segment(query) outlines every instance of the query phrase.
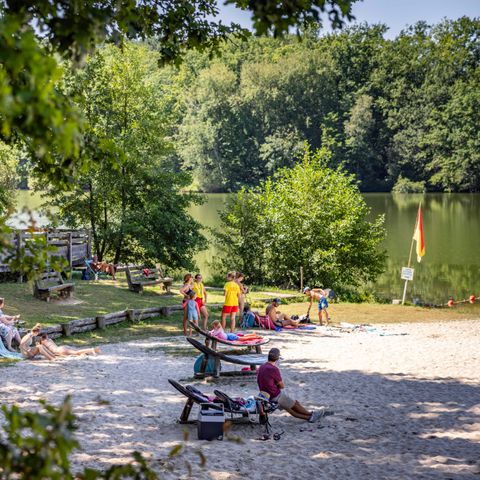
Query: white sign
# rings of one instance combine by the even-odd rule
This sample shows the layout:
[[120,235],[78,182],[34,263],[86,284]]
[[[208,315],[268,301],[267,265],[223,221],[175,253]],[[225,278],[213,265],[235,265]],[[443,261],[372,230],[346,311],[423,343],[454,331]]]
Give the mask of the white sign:
[[401,274],[401,279],[404,280],[412,281],[413,279],[414,273],[414,269],[409,267],[402,267]]

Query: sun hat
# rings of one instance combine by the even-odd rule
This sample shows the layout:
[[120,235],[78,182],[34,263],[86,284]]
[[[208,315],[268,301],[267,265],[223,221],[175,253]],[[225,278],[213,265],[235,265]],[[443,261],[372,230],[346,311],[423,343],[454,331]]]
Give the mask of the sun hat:
[[274,303],[281,304],[281,300],[278,298],[274,298],[272,301],[272,303]]

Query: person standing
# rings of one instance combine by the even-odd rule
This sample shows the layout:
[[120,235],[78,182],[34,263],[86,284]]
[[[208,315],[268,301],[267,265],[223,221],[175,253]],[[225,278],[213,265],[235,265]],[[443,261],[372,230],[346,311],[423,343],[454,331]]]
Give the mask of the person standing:
[[179,289],[179,293],[183,296],[182,301],[182,307],[184,312],[183,317],[183,327],[184,335],[187,336],[187,304],[190,299],[189,295],[192,290],[193,284],[193,276],[189,273],[184,276],[183,286]]
[[231,323],[230,328],[230,332],[233,333],[235,329],[236,315],[239,309],[239,298],[241,294],[240,288],[235,281],[235,272],[229,272],[227,275],[227,281],[224,286],[224,291],[225,299],[221,318],[222,328],[225,329],[226,325],[226,318],[229,314]]
[[197,303],[202,317],[203,322],[203,330],[206,330],[207,328],[209,314],[206,306],[207,300],[207,293],[205,287],[203,283],[203,278],[201,274],[197,273],[195,277],[192,289],[196,294],[196,298],[195,299]]
[[239,314],[241,319],[243,315],[246,298],[246,294],[248,293],[248,288],[243,284],[244,278],[245,278],[243,273],[241,272],[236,272],[235,278],[235,282],[236,282],[240,289],[241,294],[239,298]]

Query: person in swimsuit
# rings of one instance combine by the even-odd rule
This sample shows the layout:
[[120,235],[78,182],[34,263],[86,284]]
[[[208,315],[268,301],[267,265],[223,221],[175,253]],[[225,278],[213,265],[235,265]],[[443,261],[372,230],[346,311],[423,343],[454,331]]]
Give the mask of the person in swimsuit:
[[21,338],[17,328],[15,326],[15,322],[17,322],[20,317],[20,315],[13,316],[4,314],[3,309],[5,305],[5,301],[4,298],[0,298],[0,342],[2,340],[8,350],[12,352],[16,352],[12,347],[12,340],[16,340],[17,343],[20,344]]
[[184,276],[184,282],[182,286],[179,290],[179,293],[183,296],[182,303],[182,307],[184,312],[183,319],[183,327],[184,335],[187,336],[187,304],[190,299],[189,297],[190,293],[193,289],[193,279],[192,274],[189,273]]
[[83,355],[83,354],[90,355],[95,355],[101,352],[99,347],[79,349],[77,350],[72,348],[68,346],[60,346],[56,345],[54,341],[49,338],[47,334],[42,334],[40,344],[47,349],[52,355],[56,356],[60,356]]
[[310,298],[310,303],[307,311],[307,315],[309,315],[313,302],[316,301],[318,302],[318,312],[319,324],[323,325],[322,317],[325,316],[325,325],[328,325],[330,319],[327,311],[328,307],[327,294],[323,289],[317,288],[311,289],[310,287],[306,286],[303,291],[306,296]]
[[271,320],[275,326],[280,327],[288,326],[290,325],[296,327],[298,326],[300,322],[291,319],[288,315],[277,310],[279,305],[280,305],[281,301],[280,299],[276,298],[266,307],[266,314]]
[[209,314],[206,306],[207,300],[207,292],[203,283],[201,273],[196,273],[195,278],[192,289],[196,294],[195,302],[197,302],[203,321],[203,329],[206,330],[207,328]]
[[243,273],[241,272],[236,272],[235,278],[235,282],[236,282],[240,289],[241,294],[238,298],[239,308],[239,313],[241,319],[243,315],[246,298],[246,294],[248,293],[248,288],[243,284],[244,278],[245,278]]
[[55,360],[55,356],[45,347],[41,345],[32,346],[33,338],[39,335],[41,329],[41,325],[37,323],[30,332],[23,336],[20,343],[20,350],[23,356],[28,359],[32,359],[38,355],[39,355],[49,360]]

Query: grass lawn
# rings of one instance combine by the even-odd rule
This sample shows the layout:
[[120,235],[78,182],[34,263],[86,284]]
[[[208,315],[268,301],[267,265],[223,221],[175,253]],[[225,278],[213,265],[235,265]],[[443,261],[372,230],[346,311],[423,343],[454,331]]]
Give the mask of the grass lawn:
[[[75,291],[72,301],[61,301],[53,300],[49,303],[33,298],[31,284],[0,283],[0,295],[6,299],[5,313],[13,315],[20,313],[27,327],[39,322],[45,325],[50,325],[81,318],[90,317],[131,308],[144,308],[158,306],[178,305],[181,299],[177,289],[173,289],[174,294],[165,294],[159,286],[146,288],[142,295],[128,291],[125,279],[121,277],[115,282],[110,280],[92,281],[75,281]],[[430,309],[418,307],[381,304],[368,304],[330,303],[329,312],[333,323],[347,322],[352,323],[380,323],[442,321],[480,318],[480,304],[456,306],[452,308],[438,309]],[[148,337],[178,335],[182,334],[182,312],[176,312],[168,317],[158,317],[134,323],[125,322],[110,326],[105,331],[97,330],[83,334],[78,334],[63,340],[67,343],[79,345],[94,345],[110,342],[117,342]],[[280,310],[289,314],[305,314],[309,304],[305,301],[290,301],[281,305]],[[271,289],[262,288],[263,293],[255,289],[249,294],[248,299],[260,313],[264,313],[265,304],[261,301]],[[209,303],[223,303],[223,291],[211,290],[208,294]],[[210,320],[220,319],[220,309],[210,307]],[[317,320],[317,305],[313,304],[311,314],[312,320]]]
[[[412,322],[426,322],[471,319],[476,319],[480,318],[480,304],[478,303],[473,305],[467,304],[450,308],[430,308],[384,304],[377,304],[365,303],[361,304],[345,303],[330,303],[328,311],[333,323],[347,322],[356,324],[365,323],[389,323]],[[307,313],[308,303],[293,303],[286,305],[280,305],[279,310],[291,315],[296,314],[300,315]],[[313,303],[310,314],[312,321],[318,321],[318,313],[317,304]]]

